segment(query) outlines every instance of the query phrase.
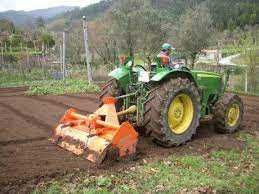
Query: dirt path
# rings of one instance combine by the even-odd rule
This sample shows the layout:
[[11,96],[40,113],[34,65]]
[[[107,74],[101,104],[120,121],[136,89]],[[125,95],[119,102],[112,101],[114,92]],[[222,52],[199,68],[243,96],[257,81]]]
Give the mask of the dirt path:
[[[0,167],[0,193],[15,193],[18,191],[24,193],[29,191],[37,184],[43,180],[80,170],[84,170],[92,174],[108,173],[110,171],[122,171],[131,167],[142,163],[144,159],[148,161],[158,160],[172,153],[187,153],[191,152],[205,154],[213,150],[222,149],[228,149],[241,147],[242,143],[235,139],[233,135],[226,135],[215,133],[211,124],[203,124],[199,129],[192,141],[181,147],[167,149],[156,146],[149,138],[141,137],[138,146],[138,156],[136,161],[122,161],[118,162],[112,161],[106,161],[102,166],[98,168],[93,164],[78,157],[54,145],[48,140],[51,130],[57,123],[59,119],[69,107],[73,107],[85,113],[91,112],[97,108],[98,102],[95,94],[79,95],[54,96],[32,97],[26,97],[23,93],[26,88],[18,88],[12,89],[0,89]],[[243,127],[244,130],[259,127],[259,97],[243,97],[246,109]]]

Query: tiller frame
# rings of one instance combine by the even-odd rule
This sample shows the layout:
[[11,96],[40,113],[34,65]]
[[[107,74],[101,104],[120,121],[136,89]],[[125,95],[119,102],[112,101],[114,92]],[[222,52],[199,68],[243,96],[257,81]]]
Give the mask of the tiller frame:
[[92,114],[88,115],[88,116],[80,114],[74,109],[69,109],[65,114],[60,121],[59,125],[53,130],[51,141],[56,144],[65,149],[72,152],[77,155],[82,156],[91,161],[98,164],[102,163],[104,159],[108,152],[114,154],[116,153],[116,156],[123,157],[130,156],[136,152],[136,147],[138,139],[138,134],[133,127],[129,122],[124,122],[120,125],[118,117],[119,116],[132,113],[136,111],[136,106],[133,106],[126,110],[120,112],[116,112],[115,103],[116,103],[116,99],[112,97],[105,97],[103,100],[103,105],[97,110]]

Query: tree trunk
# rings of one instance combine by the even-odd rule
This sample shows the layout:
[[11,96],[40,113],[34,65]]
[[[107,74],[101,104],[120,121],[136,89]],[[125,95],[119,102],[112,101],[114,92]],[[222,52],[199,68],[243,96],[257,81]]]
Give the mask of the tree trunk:
[[147,56],[148,66],[151,67],[151,65],[152,61],[150,56],[149,55]]
[[250,79],[250,92],[255,93],[256,91],[256,62],[255,58],[256,56],[252,51],[251,49],[249,52],[249,59],[250,65],[249,69]]
[[192,54],[191,55],[191,69],[193,69],[195,64],[194,65],[196,57],[196,55],[198,54],[194,53]]

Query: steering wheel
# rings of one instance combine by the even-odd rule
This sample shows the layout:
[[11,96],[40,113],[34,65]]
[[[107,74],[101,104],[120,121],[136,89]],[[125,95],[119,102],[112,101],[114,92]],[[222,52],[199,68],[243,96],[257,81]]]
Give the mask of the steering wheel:
[[148,71],[145,69],[146,68],[141,65],[134,65],[134,67],[139,68],[145,71]]
[[190,69],[188,67],[184,66],[180,67],[182,68],[182,70],[190,71]]

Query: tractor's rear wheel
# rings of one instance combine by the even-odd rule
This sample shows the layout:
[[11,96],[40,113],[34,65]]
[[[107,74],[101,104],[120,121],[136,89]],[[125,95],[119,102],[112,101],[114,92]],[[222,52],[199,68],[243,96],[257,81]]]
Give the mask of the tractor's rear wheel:
[[187,78],[179,78],[172,78],[168,80],[152,90],[149,96],[149,100],[146,104],[145,109],[146,110],[145,115],[146,129],[150,134],[153,138],[155,142],[161,145],[166,147],[177,146],[184,143],[189,140],[196,133],[196,129],[199,124],[201,106],[200,105],[200,96],[197,88],[194,83]]
[[215,128],[218,132],[225,133],[232,133],[236,131],[240,126],[243,118],[244,107],[243,103],[241,99],[238,95],[232,94],[226,94],[220,98],[215,104],[213,110],[215,121],[216,128]]
[[[99,96],[99,102],[100,102],[99,106],[103,105],[102,104],[102,100],[104,97],[113,96],[111,97],[116,97],[124,94],[123,93],[123,92],[121,88],[120,88],[116,79],[112,79],[110,80],[106,83],[102,89],[102,90]],[[122,110],[123,102],[124,101],[120,100],[116,103],[116,110],[118,111]]]

